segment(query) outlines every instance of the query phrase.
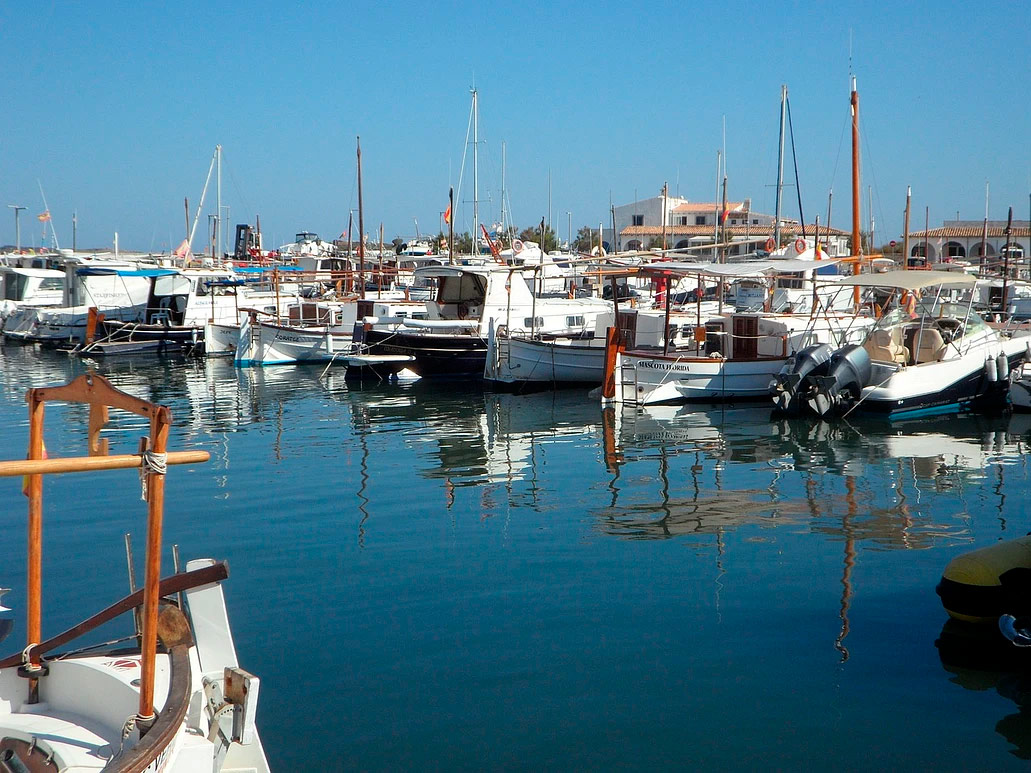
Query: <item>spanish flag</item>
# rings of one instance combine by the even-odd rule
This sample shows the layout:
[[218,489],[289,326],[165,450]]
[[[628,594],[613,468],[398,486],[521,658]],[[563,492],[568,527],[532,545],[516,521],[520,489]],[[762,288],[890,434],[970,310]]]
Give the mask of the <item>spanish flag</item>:
[[451,207],[450,202],[444,213],[444,222],[449,225],[451,224]]
[[42,214],[37,215],[37,219],[41,222],[46,222],[51,220],[51,215],[47,209]]

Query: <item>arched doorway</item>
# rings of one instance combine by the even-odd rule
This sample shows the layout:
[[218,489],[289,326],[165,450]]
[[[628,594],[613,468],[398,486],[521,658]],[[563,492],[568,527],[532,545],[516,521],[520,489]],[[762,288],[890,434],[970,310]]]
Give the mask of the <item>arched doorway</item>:
[[1019,243],[1009,242],[1001,248],[1000,255],[1012,262],[1021,260],[1024,256],[1024,249]]
[[689,240],[685,239],[677,242],[675,245],[674,249],[682,249],[689,248],[690,244]]
[[934,247],[925,241],[915,244],[911,249],[911,257],[923,257],[934,260],[935,255],[935,251]]
[[635,239],[628,241],[625,249],[632,250],[641,250],[643,246],[642,241]]
[[961,243],[954,241],[949,241],[942,247],[942,255],[943,259],[949,259],[962,258],[966,257],[966,252],[964,247]]
[[990,257],[995,254],[995,250],[992,244],[987,242],[982,241],[971,246],[969,254],[970,258]]

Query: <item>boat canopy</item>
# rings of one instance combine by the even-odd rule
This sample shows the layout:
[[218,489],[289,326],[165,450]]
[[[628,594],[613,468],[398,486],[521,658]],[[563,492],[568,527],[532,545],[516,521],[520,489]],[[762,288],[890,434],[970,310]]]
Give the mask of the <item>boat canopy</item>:
[[111,276],[115,275],[125,277],[156,277],[173,275],[181,272],[174,269],[131,269],[88,267],[75,270],[78,276]]
[[794,259],[740,262],[741,263],[718,264],[709,262],[701,263],[669,262],[649,264],[640,268],[641,273],[668,273],[684,275],[702,275],[727,278],[742,278],[759,277],[781,273],[793,273],[811,271],[822,267],[836,265],[841,259],[829,258],[818,261]]
[[3,266],[3,269],[8,272],[23,276],[39,278],[46,278],[65,277],[65,272],[53,269],[28,268]]
[[268,266],[236,266],[232,269],[234,273],[269,273],[274,271],[289,272],[297,272],[305,270],[299,266],[287,265],[270,265]]
[[978,282],[978,278],[972,275],[941,271],[915,270],[898,270],[881,273],[863,274],[834,279],[836,283],[852,286],[893,288],[908,291],[916,291],[924,288],[942,285],[955,286],[972,286]]

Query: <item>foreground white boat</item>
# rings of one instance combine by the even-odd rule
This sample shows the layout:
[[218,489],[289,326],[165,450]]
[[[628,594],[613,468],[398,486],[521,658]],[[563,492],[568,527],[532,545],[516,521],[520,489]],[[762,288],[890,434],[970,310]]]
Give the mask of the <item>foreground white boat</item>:
[[[165,447],[170,417],[168,409],[119,392],[100,376],[85,375],[65,386],[28,391],[30,419],[28,460],[0,462],[0,476],[25,476],[28,499],[27,647],[0,661],[0,769],[7,771],[87,771],[192,773],[196,771],[269,771],[255,723],[260,680],[239,668],[220,583],[227,575],[226,565],[208,559],[188,563],[184,570],[160,580],[165,466],[206,461],[207,452],[167,452]],[[142,468],[149,511],[145,586],[59,635],[43,640],[41,636],[43,476],[55,472],[98,471],[135,467]],[[43,405],[50,400],[88,404],[90,456],[47,459],[43,452]],[[107,419],[107,408],[118,408],[150,419],[149,452],[111,457],[99,434]],[[118,642],[62,651],[70,642],[139,607],[142,627]],[[180,603],[168,600],[179,593]]]
[[775,403],[781,410],[829,417],[859,411],[883,415],[893,419],[966,411],[993,411],[1006,409],[1011,371],[1029,357],[1028,338],[1003,339],[973,310],[975,277],[951,272],[919,271],[897,271],[849,278],[841,283],[869,289],[879,288],[891,293],[883,315],[861,344],[838,349],[814,347],[798,356],[778,379]]

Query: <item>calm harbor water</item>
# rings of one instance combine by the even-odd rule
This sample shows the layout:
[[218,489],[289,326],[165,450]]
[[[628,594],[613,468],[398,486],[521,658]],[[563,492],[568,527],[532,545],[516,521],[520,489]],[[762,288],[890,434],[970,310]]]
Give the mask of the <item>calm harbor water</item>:
[[[933,590],[946,563],[959,552],[1029,532],[1028,417],[956,418],[902,425],[771,421],[767,407],[674,407],[605,413],[582,390],[526,395],[488,394],[475,385],[418,382],[358,386],[345,384],[342,370],[309,367],[238,370],[225,361],[172,360],[93,363],[119,388],[173,409],[172,448],[210,449],[209,464],[169,471],[165,535],[185,556],[226,558],[232,573],[224,587],[242,666],[262,677],[258,722],[274,770],[660,767],[861,769],[883,767],[1019,769],[1031,754],[1031,718],[1015,702],[1023,684],[1006,673],[966,670],[942,659],[935,645],[947,618]],[[146,521],[135,472],[49,478],[45,486],[44,635],[73,624],[127,592],[122,535],[132,531],[140,556]],[[66,355],[8,346],[0,349],[0,458],[22,457],[27,445],[26,388],[63,383],[91,365]],[[18,480],[0,480],[0,524],[4,538],[0,580],[19,623],[3,654],[23,646],[25,503]],[[46,444],[52,456],[85,453],[85,411],[57,404],[48,408]],[[133,452],[144,429],[136,419],[112,416],[112,452]]]

